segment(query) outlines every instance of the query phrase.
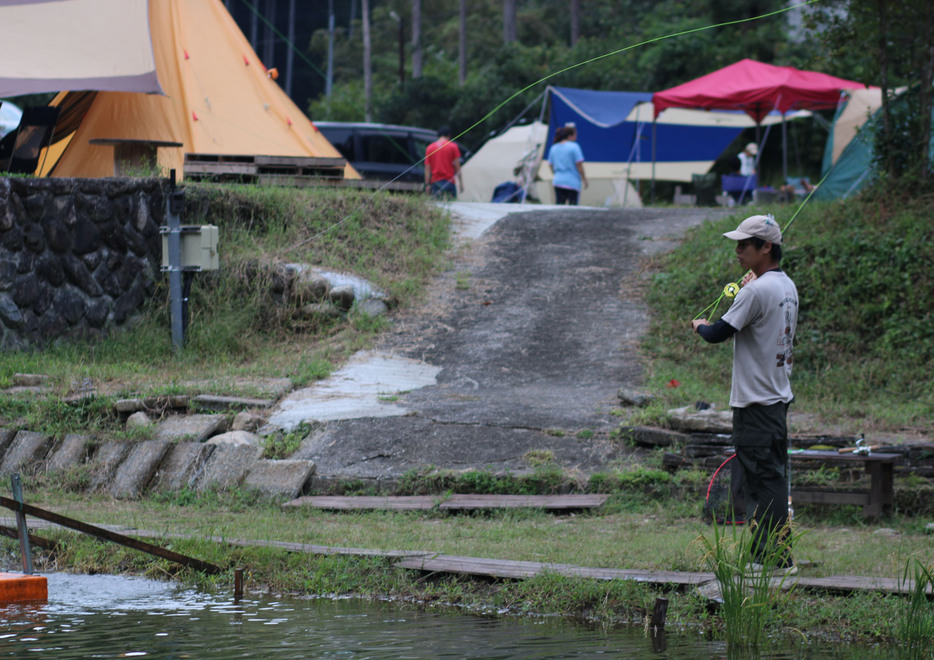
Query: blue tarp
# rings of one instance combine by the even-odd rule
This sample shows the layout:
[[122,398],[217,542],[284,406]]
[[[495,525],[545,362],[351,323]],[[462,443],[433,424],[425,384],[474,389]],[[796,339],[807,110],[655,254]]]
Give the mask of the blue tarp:
[[[574,122],[586,162],[649,162],[653,161],[652,142],[652,122],[626,122],[627,117],[637,104],[651,102],[652,92],[609,92],[560,87],[552,87],[548,141],[545,149],[553,144],[555,128]],[[658,123],[656,127],[655,161],[659,163],[693,161],[715,161],[743,129],[735,127],[687,125]]]

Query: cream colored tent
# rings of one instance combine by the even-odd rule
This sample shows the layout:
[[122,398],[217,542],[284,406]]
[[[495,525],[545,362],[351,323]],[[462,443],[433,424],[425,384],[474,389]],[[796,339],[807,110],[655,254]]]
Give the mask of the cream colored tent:
[[[39,173],[59,177],[104,177],[114,175],[114,146],[90,144],[90,140],[137,140],[179,142],[184,146],[158,148],[158,165],[165,170],[175,169],[182,177],[184,153],[235,155],[337,157],[341,156],[275,82],[275,70],[266,70],[220,0],[149,0],[149,21],[157,73],[166,95],[107,92],[61,93],[52,103],[63,109],[56,130],[56,139]],[[345,178],[360,178],[349,165],[345,169]]]
[[160,92],[150,40],[147,0],[59,0],[39,2],[32,0],[2,0],[0,4],[0,98],[21,95],[59,91],[63,89]]

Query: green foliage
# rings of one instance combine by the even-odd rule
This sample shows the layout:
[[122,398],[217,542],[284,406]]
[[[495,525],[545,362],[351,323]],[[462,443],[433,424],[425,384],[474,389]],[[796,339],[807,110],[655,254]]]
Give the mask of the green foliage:
[[[758,559],[753,555],[754,535],[748,526],[727,525],[722,527],[714,522],[712,538],[701,534],[700,541],[706,552],[705,561],[716,578],[722,600],[722,614],[726,630],[726,638],[732,648],[758,648],[764,640],[767,626],[777,620],[775,606],[789,597],[779,588],[772,588],[772,570],[779,566],[782,558],[786,553],[790,554],[800,534],[788,532],[783,543],[775,543],[764,556]],[[761,562],[761,570],[753,572],[753,562]]]
[[902,608],[898,623],[900,639],[907,653],[906,658],[928,658],[934,641],[934,603],[929,598],[929,593],[934,586],[934,564],[926,565],[916,558],[907,560],[900,584],[902,588],[908,592],[908,597]]
[[303,422],[294,429],[288,432],[278,432],[270,435],[263,438],[263,450],[262,458],[269,459],[285,459],[290,457],[300,446],[302,441],[310,434],[312,427],[308,424]]

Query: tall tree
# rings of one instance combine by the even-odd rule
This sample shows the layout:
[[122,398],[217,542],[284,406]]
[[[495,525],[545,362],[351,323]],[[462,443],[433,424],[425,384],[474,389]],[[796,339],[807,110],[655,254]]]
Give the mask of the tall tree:
[[372,56],[369,0],[362,0],[362,28],[363,48],[364,70],[364,107],[365,121],[369,122],[372,121]]
[[412,0],[412,78],[417,79],[422,76],[423,68],[422,27],[422,0]]
[[458,48],[458,79],[460,87],[465,84],[467,75],[467,5],[466,0],[460,0],[459,13]]
[[517,41],[517,0],[503,0],[503,34],[504,44],[509,44]]
[[[844,70],[834,72],[878,85],[883,89],[880,129],[875,136],[875,157],[881,169],[893,183],[903,179],[911,186],[916,181],[923,184],[931,182],[930,143],[932,124],[931,113],[934,106],[934,43],[934,11],[929,0],[830,0],[812,16],[813,26],[830,52],[828,59]],[[889,92],[900,86],[907,86],[908,90],[897,104]]]

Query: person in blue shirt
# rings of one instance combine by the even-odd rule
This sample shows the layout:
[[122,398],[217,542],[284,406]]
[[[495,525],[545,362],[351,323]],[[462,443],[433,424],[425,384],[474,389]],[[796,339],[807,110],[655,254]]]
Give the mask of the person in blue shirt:
[[555,135],[555,141],[550,150],[547,159],[554,173],[553,183],[555,196],[555,203],[559,205],[567,204],[572,205],[578,205],[580,190],[588,185],[583,165],[584,157],[581,149],[576,141],[577,135],[575,126],[564,126],[557,129]]

